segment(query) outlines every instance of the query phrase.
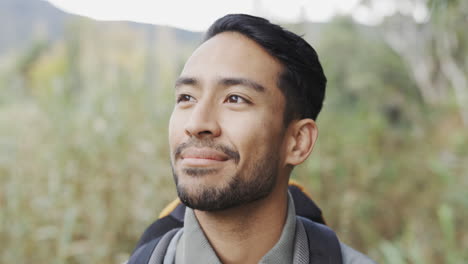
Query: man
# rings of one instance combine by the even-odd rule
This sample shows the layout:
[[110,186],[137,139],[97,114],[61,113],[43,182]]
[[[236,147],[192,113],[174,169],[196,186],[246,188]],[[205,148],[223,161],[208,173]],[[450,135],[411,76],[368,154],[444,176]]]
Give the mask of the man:
[[[208,31],[204,42],[190,57],[175,84],[176,101],[169,125],[169,138],[173,173],[180,201],[187,206],[184,217],[183,228],[173,230],[138,247],[128,263],[373,263],[370,259],[337,241],[338,249],[325,249],[315,254],[315,247],[321,247],[336,238],[330,230],[296,215],[294,202],[288,191],[288,181],[293,168],[307,159],[315,144],[318,133],[315,121],[323,103],[326,81],[321,65],[313,48],[298,36],[264,19],[247,15],[227,15],[214,23]],[[311,226],[317,230],[317,235],[310,235]]]

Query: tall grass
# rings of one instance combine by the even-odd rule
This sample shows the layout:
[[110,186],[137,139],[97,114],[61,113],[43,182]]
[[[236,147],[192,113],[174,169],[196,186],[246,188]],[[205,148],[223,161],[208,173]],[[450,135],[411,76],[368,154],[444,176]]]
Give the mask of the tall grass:
[[[172,83],[191,48],[174,42],[169,34],[157,42],[157,48],[144,45],[144,35],[120,28],[102,32],[93,23],[85,22],[70,28],[66,41],[52,45],[34,46],[24,54],[35,53],[26,60],[16,60],[0,72],[0,263],[119,263],[127,259],[143,229],[157,217],[159,210],[175,196],[168,156],[167,123],[172,107]],[[450,106],[443,109],[424,109],[412,118],[409,125],[395,125],[373,104],[362,101],[354,105],[337,107],[339,93],[331,94],[318,122],[320,132],[319,143],[308,162],[294,170],[294,177],[303,183],[322,208],[328,223],[335,228],[343,241],[369,254],[380,263],[465,263],[468,257],[467,212],[468,135]],[[376,103],[383,98],[373,97]]]

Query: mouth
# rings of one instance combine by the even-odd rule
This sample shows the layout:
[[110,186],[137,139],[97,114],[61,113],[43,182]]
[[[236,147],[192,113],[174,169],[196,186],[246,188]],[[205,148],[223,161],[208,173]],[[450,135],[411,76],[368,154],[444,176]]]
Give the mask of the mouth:
[[219,151],[209,148],[197,148],[191,147],[193,148],[188,148],[183,151],[180,156],[181,162],[184,165],[190,167],[206,167],[215,166],[220,164],[229,160],[230,158],[229,156]]

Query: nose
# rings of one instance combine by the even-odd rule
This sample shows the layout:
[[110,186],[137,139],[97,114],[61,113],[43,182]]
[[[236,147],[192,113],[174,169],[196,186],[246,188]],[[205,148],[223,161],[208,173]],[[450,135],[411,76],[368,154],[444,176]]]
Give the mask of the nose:
[[185,132],[187,135],[199,138],[208,137],[218,137],[221,133],[221,129],[218,123],[217,114],[215,110],[209,102],[198,102],[194,107],[192,111],[189,113],[190,117],[188,121],[185,126]]

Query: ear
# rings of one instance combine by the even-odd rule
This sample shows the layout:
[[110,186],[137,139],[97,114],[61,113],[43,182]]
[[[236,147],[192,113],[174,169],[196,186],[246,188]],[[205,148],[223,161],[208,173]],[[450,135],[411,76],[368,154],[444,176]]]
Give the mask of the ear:
[[300,119],[302,120],[295,121],[291,124],[289,133],[288,137],[286,158],[285,161],[286,164],[295,166],[300,164],[306,160],[312,151],[318,136],[318,129],[314,120],[310,119]]

